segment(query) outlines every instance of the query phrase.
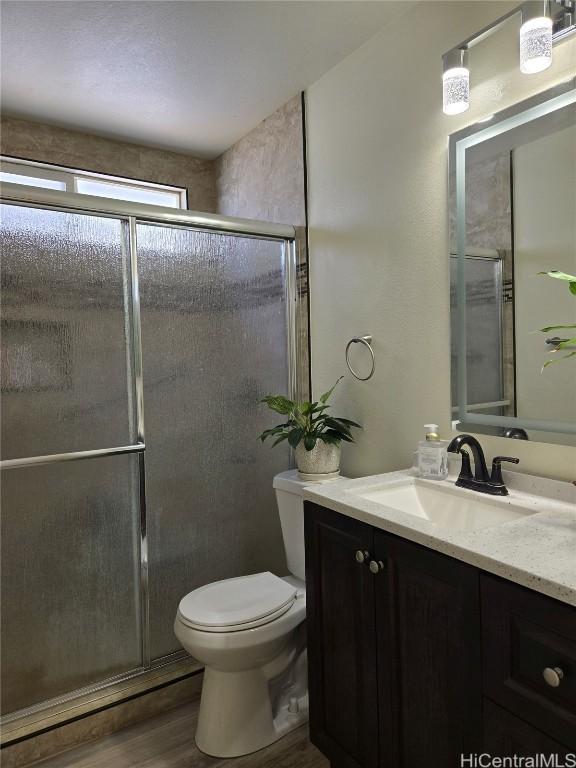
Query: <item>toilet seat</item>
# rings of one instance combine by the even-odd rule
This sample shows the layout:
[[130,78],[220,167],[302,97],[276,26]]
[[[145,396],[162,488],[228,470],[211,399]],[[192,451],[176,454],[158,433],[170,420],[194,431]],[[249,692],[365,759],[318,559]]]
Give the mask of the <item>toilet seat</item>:
[[184,597],[179,604],[178,619],[187,626],[205,632],[231,632],[249,629],[269,623],[285,613],[291,608],[297,595],[297,588],[288,582],[268,572],[213,582],[195,590]]

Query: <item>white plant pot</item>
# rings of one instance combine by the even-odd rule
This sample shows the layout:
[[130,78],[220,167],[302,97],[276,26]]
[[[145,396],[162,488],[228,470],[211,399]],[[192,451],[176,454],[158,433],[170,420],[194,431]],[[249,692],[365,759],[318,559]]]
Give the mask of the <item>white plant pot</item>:
[[333,477],[339,473],[341,450],[340,445],[328,444],[318,439],[315,446],[311,451],[307,451],[302,441],[295,449],[296,461],[300,475],[307,479],[323,479],[328,476]]

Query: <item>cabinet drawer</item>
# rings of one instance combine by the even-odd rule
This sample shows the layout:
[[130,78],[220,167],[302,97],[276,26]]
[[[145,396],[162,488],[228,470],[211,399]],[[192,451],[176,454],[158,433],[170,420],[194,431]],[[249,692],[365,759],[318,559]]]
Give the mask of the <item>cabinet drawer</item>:
[[[576,609],[508,582],[483,574],[481,581],[484,671],[484,690],[487,696],[556,739],[576,749]],[[544,675],[545,669],[550,682],[557,683],[556,687],[549,684]]]

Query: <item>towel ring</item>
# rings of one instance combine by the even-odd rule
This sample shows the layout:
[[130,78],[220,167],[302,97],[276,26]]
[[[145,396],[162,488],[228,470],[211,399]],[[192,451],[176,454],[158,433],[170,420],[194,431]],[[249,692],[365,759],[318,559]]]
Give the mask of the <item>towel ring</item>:
[[[355,378],[361,381],[365,381],[369,379],[373,376],[375,369],[375,356],[374,351],[371,345],[372,339],[371,334],[359,337],[353,337],[347,344],[345,352],[346,363],[349,370]],[[365,346],[370,352],[372,362],[371,369],[367,376],[363,377],[359,375],[352,367],[349,361],[349,349],[351,345],[359,343]]]

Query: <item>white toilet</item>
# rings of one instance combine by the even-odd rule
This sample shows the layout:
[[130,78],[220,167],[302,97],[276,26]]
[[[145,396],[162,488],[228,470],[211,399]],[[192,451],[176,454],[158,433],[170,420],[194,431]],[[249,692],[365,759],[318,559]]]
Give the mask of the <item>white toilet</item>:
[[310,482],[298,480],[298,471],[293,470],[276,475],[274,482],[288,566],[292,576],[280,578],[268,572],[211,583],[188,594],[180,602],[175,622],[175,634],[186,651],[205,665],[203,687],[195,743],[202,752],[217,757],[234,757],[248,754],[269,745],[308,719],[307,670],[304,622],[306,614],[304,551],[304,522],[302,488]]

